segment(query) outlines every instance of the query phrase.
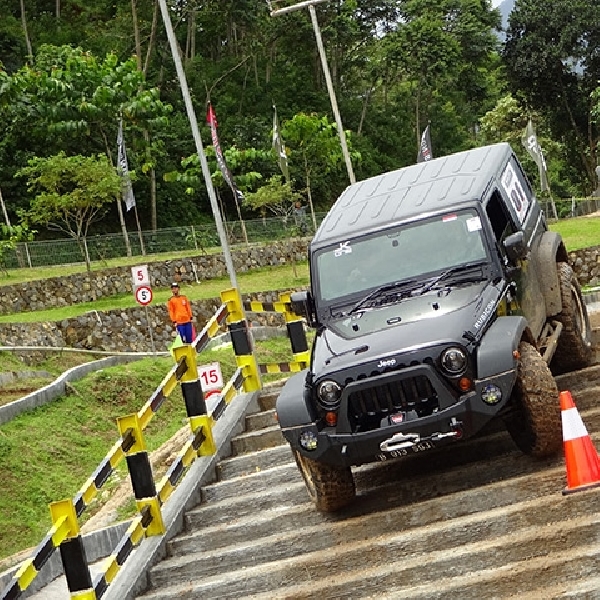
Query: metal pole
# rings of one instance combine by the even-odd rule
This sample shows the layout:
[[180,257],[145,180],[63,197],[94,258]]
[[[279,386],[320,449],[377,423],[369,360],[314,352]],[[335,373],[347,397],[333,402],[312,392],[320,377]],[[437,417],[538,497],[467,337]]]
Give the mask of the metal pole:
[[213,186],[210,172],[207,162],[190,94],[177,43],[172,26],[166,0],[159,0],[163,22],[166,30],[182,93],[201,165],[204,178],[224,257],[231,284],[231,286],[237,289],[237,283],[235,271],[220,212],[218,208],[215,191]]
[[351,160],[348,149],[344,130],[337,104],[336,97],[332,82],[318,22],[315,7],[311,3],[309,10],[318,47],[329,93],[332,107],[334,113],[343,154],[349,178],[352,185],[356,180],[354,174]]
[[327,0],[306,0],[297,4],[277,10],[271,10],[270,15],[274,17],[308,7],[310,14],[324,74],[336,123],[341,146],[350,182],[352,185],[356,181],[347,145],[346,137],[338,107],[329,69],[314,5],[319,4]]
[[296,4],[289,7],[285,7],[280,9],[270,11],[270,15],[273,17],[277,16],[298,10],[325,2],[326,0],[306,0]]

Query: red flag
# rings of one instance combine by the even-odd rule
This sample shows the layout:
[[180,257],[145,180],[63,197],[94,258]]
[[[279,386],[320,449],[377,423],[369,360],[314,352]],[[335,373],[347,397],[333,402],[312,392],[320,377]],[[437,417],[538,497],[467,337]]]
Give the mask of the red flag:
[[237,187],[230,171],[228,167],[219,142],[217,130],[218,123],[217,122],[216,114],[211,104],[209,102],[207,110],[207,115],[206,120],[211,129],[211,133],[212,141],[218,165],[224,179],[233,192],[237,199],[243,200],[243,194]]

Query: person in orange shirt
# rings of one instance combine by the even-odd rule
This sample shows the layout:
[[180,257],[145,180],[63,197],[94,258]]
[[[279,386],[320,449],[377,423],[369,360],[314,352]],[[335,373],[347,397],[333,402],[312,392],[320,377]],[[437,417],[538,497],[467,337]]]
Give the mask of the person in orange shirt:
[[172,295],[167,303],[170,318],[176,328],[184,343],[192,343],[193,339],[193,335],[192,314],[191,305],[188,299],[185,295],[181,295],[179,285],[176,281],[171,284]]

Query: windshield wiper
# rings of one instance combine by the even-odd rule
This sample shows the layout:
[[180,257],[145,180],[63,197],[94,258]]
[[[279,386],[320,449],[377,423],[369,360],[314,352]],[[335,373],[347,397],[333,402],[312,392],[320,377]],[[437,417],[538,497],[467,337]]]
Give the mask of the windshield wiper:
[[[345,315],[349,316],[357,312],[363,308],[370,302],[376,298],[396,289],[401,288],[407,288],[402,291],[400,297],[406,294],[410,294],[415,288],[417,281],[415,280],[404,280],[402,281],[398,281],[378,287],[373,291],[368,294],[353,306]],[[394,294],[395,299],[399,297],[397,294]]]
[[[421,295],[425,294],[442,281],[450,277],[450,276],[470,270],[476,267],[482,267],[484,263],[482,261],[478,261],[455,266],[447,269],[427,282],[421,287],[413,291],[417,292]],[[479,280],[483,278],[483,274],[479,274],[475,279]]]

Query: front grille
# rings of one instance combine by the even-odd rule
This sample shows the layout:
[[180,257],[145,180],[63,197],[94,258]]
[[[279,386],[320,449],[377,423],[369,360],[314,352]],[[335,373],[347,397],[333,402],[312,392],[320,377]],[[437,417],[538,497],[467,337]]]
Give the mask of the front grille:
[[440,407],[437,394],[430,381],[424,374],[397,380],[390,380],[371,386],[360,387],[350,392],[348,399],[348,415],[353,431],[364,431],[379,428],[383,418],[395,413],[415,411],[418,417],[428,416]]

